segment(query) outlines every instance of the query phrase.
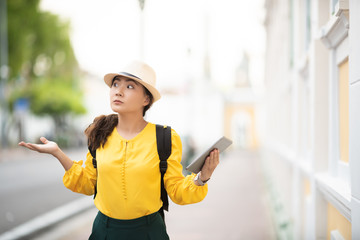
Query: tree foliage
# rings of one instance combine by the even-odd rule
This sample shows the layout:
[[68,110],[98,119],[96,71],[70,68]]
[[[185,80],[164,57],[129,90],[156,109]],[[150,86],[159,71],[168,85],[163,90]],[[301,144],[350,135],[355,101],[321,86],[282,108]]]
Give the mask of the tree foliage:
[[55,118],[71,113],[76,114],[81,114],[86,111],[82,104],[82,94],[78,83],[80,74],[79,68],[73,51],[69,37],[70,26],[68,22],[61,21],[59,17],[51,13],[43,11],[39,8],[39,0],[12,0],[7,2],[8,13],[9,68],[10,70],[8,85],[11,91],[9,98],[9,106],[11,111],[14,102],[19,98],[28,98],[30,102],[30,110],[37,115],[49,115]]

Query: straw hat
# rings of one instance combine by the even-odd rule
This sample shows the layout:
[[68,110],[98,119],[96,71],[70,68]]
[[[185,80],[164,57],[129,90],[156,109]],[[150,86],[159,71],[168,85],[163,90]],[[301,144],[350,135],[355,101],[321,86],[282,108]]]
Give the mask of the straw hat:
[[143,62],[139,61],[134,61],[129,64],[121,71],[117,73],[109,73],[104,76],[104,80],[106,84],[110,87],[111,87],[114,77],[119,76],[123,76],[138,82],[148,89],[152,95],[154,99],[154,102],[160,99],[161,97],[160,93],[159,92],[156,88],[156,76],[155,72],[150,66]]

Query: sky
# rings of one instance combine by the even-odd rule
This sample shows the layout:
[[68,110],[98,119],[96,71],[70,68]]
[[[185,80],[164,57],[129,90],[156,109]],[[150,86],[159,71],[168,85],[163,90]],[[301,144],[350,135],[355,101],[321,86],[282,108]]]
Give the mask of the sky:
[[[71,39],[78,62],[83,70],[100,77],[109,72],[117,72],[131,60],[141,58],[152,66],[156,70],[160,87],[181,87],[184,82],[184,76],[189,75],[196,79],[203,78],[203,61],[206,55],[210,60],[211,78],[215,84],[231,87],[235,74],[235,69],[241,62],[245,50],[251,57],[250,75],[255,85],[261,85],[263,78],[263,58],[265,46],[265,34],[263,26],[264,10],[263,0],[254,0],[250,1],[240,0],[184,0],[180,1],[168,0],[146,0],[144,11],[140,11],[139,2],[135,0],[42,0],[41,8],[57,14],[65,21],[70,21],[71,27]],[[141,45],[144,49],[141,57]]]

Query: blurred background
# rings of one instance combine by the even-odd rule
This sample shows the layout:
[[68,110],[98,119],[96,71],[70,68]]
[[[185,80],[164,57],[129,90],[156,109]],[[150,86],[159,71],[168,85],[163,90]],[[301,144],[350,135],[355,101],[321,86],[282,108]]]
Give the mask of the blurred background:
[[147,112],[146,120],[155,123],[169,125],[180,134],[183,145],[183,167],[187,165],[210,144],[223,135],[233,140],[232,148],[221,155],[221,162],[209,186],[209,194],[203,202],[188,206],[171,205],[167,218],[168,232],[172,239],[360,239],[360,229],[352,226],[360,226],[360,151],[356,144],[360,133],[357,123],[360,119],[358,103],[360,99],[360,45],[360,3],[356,0],[207,0],[190,1],[140,0],[69,1],[41,0],[0,0],[0,183],[0,239],[88,239],[96,212],[91,199],[68,191],[62,184],[63,169],[55,158],[16,147],[19,141],[38,142],[41,135],[57,142],[71,158],[77,161],[85,158],[87,150],[86,139],[83,132],[97,115],[112,113],[109,103],[109,88],[103,83],[103,76],[109,72],[118,72],[133,59],[143,60],[153,67],[157,74],[157,86],[163,98]]

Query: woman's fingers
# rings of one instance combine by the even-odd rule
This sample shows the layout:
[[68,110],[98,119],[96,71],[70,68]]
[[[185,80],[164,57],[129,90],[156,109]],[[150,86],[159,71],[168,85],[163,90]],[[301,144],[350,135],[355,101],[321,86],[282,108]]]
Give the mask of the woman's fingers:
[[215,169],[215,168],[219,163],[219,151],[216,149],[211,152],[209,158],[208,156],[209,166],[210,168]]
[[40,153],[47,153],[51,154],[58,149],[58,147],[56,143],[51,141],[49,141],[44,137],[42,137],[40,138],[41,144],[26,143],[22,141],[19,144],[19,146],[22,146],[34,151],[36,151]]
[[214,153],[214,156],[216,165],[220,164],[219,163],[219,151],[217,148]]
[[27,145],[29,144],[22,141],[18,144],[21,146],[29,148],[27,147],[30,147]]
[[[43,145],[36,144],[30,143],[26,143],[22,141],[19,144],[19,145],[27,148],[34,151],[41,152],[41,148]],[[45,138],[43,137],[39,139],[44,143],[46,143],[49,141]]]
[[48,141],[45,137],[41,137],[40,140],[41,142],[45,144],[49,142]]
[[40,152],[41,148],[42,145],[29,143],[28,146],[29,144],[29,146],[32,150]]
[[19,145],[27,148],[31,150],[37,151],[30,143],[26,143],[22,141],[22,142],[19,143]]
[[216,148],[215,150],[213,150],[207,158],[206,157],[205,163],[201,171],[201,174],[203,178],[204,176],[204,180],[209,179],[217,166],[219,163],[219,152]]

